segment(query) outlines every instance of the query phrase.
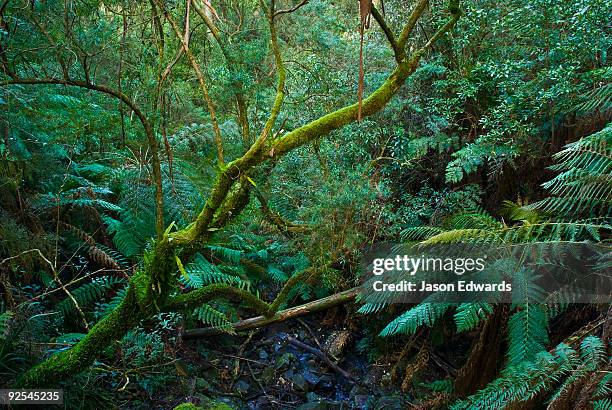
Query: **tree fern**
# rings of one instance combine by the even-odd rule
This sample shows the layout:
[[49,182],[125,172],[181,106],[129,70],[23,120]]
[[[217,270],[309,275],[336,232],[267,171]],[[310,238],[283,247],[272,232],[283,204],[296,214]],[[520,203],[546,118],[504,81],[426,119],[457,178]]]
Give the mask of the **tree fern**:
[[558,380],[566,375],[575,367],[579,360],[576,352],[565,344],[560,344],[553,354],[546,351],[539,352],[532,361],[523,362],[517,365],[506,368],[500,377],[489,384],[483,389],[464,400],[458,401],[450,407],[455,410],[466,409],[474,410],[505,409],[510,403],[527,401],[556,384]]
[[[561,396],[574,383],[593,374],[592,372],[608,364],[604,344],[600,338],[593,336],[587,336],[581,343],[579,353],[564,343],[559,344],[553,353],[542,351],[536,354],[532,360],[526,361],[507,367],[498,378],[481,390],[466,399],[456,402],[451,408],[456,410],[463,409],[503,409],[510,405],[528,401],[536,397],[552,403]],[[604,375],[595,390],[589,394],[593,399],[593,407],[601,406],[606,409],[608,399],[601,399],[603,393],[610,390],[601,389],[603,380],[608,376]],[[552,396],[546,399],[545,392],[553,392]]]
[[551,192],[552,196],[528,206],[525,208],[551,212],[560,217],[569,217],[574,219],[579,216],[585,218],[610,216],[612,208],[612,148],[612,122],[602,130],[578,141],[566,145],[563,150],[553,156],[558,163],[550,168],[554,171],[561,172],[557,176],[542,186]]

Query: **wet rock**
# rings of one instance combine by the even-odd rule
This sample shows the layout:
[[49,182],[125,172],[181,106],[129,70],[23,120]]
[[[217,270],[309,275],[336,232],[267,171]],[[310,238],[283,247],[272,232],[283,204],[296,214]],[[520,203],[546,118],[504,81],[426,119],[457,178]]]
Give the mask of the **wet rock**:
[[268,358],[269,357],[268,353],[264,350],[260,350],[258,354],[260,359],[264,360]]
[[309,390],[309,384],[303,375],[299,373],[293,375],[290,379],[292,382],[295,389],[299,391],[305,392]]
[[239,394],[243,394],[247,393],[250,388],[250,385],[245,379],[241,378],[235,383],[234,388]]
[[368,401],[369,397],[368,395],[355,395],[357,396],[353,396],[353,401],[355,408],[362,409],[367,407],[366,405]]
[[313,373],[308,370],[304,370],[302,373],[303,376],[308,383],[308,384],[312,386],[316,386],[319,382],[320,378]]
[[319,401],[323,400],[323,398],[317,394],[313,392],[310,392],[306,394],[306,400],[310,402]]
[[361,395],[368,395],[368,391],[367,389],[363,387],[358,385],[354,385],[349,394],[350,397],[355,397]]
[[325,400],[320,401],[315,401],[306,403],[298,407],[296,410],[325,410],[340,409],[341,407],[339,403]]
[[263,410],[271,408],[271,404],[269,400],[266,396],[261,396],[256,400],[248,403],[248,405],[249,409],[254,410]]
[[335,383],[334,382],[334,378],[329,375],[322,375],[319,379],[318,383],[317,383],[316,387],[318,390],[329,391],[333,390],[334,388]]

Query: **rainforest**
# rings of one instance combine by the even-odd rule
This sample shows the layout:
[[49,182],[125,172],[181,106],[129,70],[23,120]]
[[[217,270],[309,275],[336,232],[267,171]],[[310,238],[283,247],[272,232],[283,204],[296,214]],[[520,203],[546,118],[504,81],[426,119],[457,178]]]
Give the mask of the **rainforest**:
[[[612,118],[612,4],[606,0],[115,0],[0,0],[0,404],[33,408],[100,409],[579,409],[612,410]],[[475,261],[485,250],[522,251],[520,257],[488,258],[482,269],[452,279],[507,284],[511,299],[495,298],[446,300],[433,288],[417,300],[401,301],[384,292],[364,292],[364,282],[381,279],[367,264],[370,250],[390,245],[392,249],[436,249],[436,257]],[[580,281],[581,289],[549,284]]]

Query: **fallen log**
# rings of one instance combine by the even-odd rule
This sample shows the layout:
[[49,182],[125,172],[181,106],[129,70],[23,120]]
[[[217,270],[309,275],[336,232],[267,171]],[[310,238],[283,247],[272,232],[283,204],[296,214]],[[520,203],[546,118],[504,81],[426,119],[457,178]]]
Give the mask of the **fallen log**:
[[[232,325],[234,332],[243,331],[261,327],[271,324],[323,310],[346,303],[353,300],[357,295],[359,288],[356,287],[339,293],[298,306],[282,310],[278,312],[272,317],[259,316],[239,321]],[[200,338],[222,334],[224,331],[220,329],[212,327],[197,328],[186,330],[182,335],[183,339],[191,339]]]

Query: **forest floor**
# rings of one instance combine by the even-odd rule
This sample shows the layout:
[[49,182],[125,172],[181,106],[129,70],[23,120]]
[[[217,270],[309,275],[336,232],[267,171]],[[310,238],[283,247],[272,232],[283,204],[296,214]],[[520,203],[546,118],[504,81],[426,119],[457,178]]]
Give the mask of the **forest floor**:
[[[412,408],[411,395],[402,393],[401,387],[406,365],[398,355],[402,346],[395,343],[387,343],[388,355],[383,354],[374,362],[368,361],[369,347],[357,342],[362,336],[366,320],[355,316],[342,306],[323,312],[271,325],[239,335],[224,335],[184,341],[179,351],[180,360],[193,370],[185,380],[188,386],[181,389],[183,397],[175,402],[157,403],[160,408],[171,408],[182,401],[206,406],[209,399],[225,403],[236,409],[268,409],[272,408],[309,410],[328,409],[353,409],[372,408],[397,409]],[[424,380],[432,381],[449,375],[455,369],[449,362],[438,357],[414,380],[409,383],[412,389]],[[398,373],[398,362],[403,365]],[[165,394],[160,397],[171,398]]]

